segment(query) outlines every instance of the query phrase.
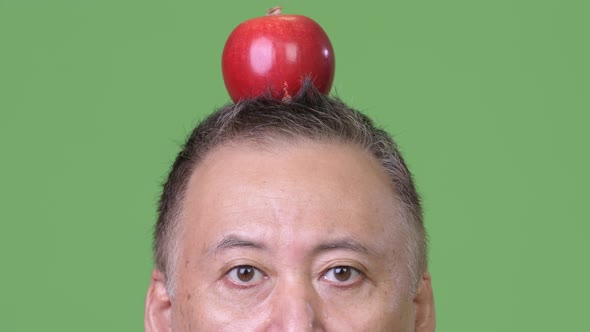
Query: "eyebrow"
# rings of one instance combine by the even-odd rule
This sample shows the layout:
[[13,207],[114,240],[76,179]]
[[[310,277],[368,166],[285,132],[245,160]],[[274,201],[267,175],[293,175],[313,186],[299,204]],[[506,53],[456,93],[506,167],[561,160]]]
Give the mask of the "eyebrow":
[[222,251],[235,248],[246,248],[263,249],[267,249],[263,244],[251,241],[240,237],[236,235],[229,235],[222,238],[217,244],[215,248],[215,252],[216,254]]
[[[336,250],[346,250],[359,253],[365,255],[369,255],[372,253],[368,248],[358,241],[351,237],[346,237],[334,240],[318,244],[313,251],[315,255],[321,252]],[[266,250],[267,248],[264,244],[245,239],[245,238],[232,234],[224,237],[219,241],[215,247],[215,254],[231,249],[238,248],[251,248],[255,249]]]
[[320,244],[314,250],[316,253],[325,251],[338,250],[346,250],[356,252],[361,254],[368,255],[371,253],[369,249],[361,243],[353,238],[349,237],[343,237],[345,238],[338,239]]

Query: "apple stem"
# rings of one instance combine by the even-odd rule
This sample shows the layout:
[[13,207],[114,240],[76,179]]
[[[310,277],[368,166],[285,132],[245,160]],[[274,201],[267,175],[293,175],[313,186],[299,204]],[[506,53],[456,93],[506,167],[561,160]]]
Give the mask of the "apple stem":
[[267,15],[278,15],[282,14],[282,8],[280,5],[271,8],[267,10]]
[[292,97],[289,93],[288,90],[288,83],[285,81],[284,80],[283,87],[283,93],[282,102],[287,102],[291,101]]

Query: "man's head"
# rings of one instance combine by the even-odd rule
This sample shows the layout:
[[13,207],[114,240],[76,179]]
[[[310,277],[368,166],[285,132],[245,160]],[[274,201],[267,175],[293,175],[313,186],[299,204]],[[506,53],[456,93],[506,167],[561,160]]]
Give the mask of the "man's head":
[[337,100],[321,95],[307,82],[300,93],[290,101],[282,102],[267,98],[246,101],[220,109],[205,120],[194,130],[176,160],[163,190],[155,234],[155,268],[146,304],[146,330],[159,331],[169,327],[178,331],[203,330],[360,330],[433,331],[434,323],[430,282],[426,269],[426,243],[420,203],[409,172],[393,141],[385,132],[375,127],[370,119]]

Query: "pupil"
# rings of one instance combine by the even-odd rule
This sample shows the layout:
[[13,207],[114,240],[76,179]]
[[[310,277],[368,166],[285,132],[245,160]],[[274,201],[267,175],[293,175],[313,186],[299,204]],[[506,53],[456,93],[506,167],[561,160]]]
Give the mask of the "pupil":
[[337,267],[334,269],[334,273],[337,280],[342,281],[348,281],[351,275],[351,269],[348,267]]
[[238,277],[240,280],[241,281],[246,282],[252,280],[252,279],[254,275],[254,271],[253,267],[249,266],[243,266],[238,268]]

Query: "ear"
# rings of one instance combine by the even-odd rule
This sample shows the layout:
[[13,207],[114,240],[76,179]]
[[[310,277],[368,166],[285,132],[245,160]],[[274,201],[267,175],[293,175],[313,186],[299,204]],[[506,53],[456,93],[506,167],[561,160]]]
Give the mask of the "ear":
[[417,292],[414,299],[415,313],[415,332],[435,332],[435,314],[433,292],[431,282],[431,277],[429,273],[425,271],[419,283]]
[[160,271],[154,268],[152,275],[146,298],[145,306],[144,327],[146,332],[158,332],[171,331],[171,302],[170,297],[166,288],[165,275]]

